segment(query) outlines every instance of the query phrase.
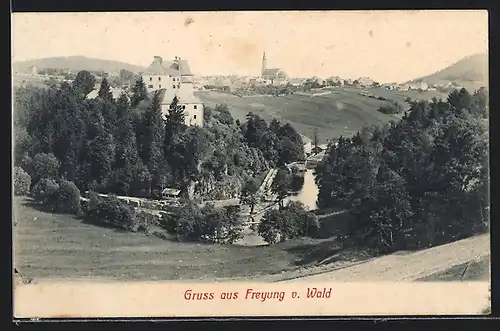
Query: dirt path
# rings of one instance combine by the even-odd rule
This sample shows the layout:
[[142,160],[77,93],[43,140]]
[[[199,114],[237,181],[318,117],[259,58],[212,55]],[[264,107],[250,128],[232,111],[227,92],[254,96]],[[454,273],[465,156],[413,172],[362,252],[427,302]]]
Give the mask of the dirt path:
[[490,251],[490,239],[489,235],[482,235],[461,240],[445,245],[439,246],[413,253],[398,253],[374,259],[364,263],[341,269],[325,273],[287,280],[286,282],[308,281],[306,282],[316,281],[320,282],[329,281],[413,281],[421,278],[473,260],[478,257],[486,256]]

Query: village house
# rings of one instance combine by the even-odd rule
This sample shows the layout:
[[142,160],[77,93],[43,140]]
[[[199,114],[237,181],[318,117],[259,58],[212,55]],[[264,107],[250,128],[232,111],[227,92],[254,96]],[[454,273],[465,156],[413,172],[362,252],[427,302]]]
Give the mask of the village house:
[[159,90],[163,116],[167,115],[174,97],[178,97],[178,104],[183,108],[185,115],[185,125],[192,125],[203,126],[203,103],[194,94],[194,77],[190,69],[188,62],[176,56],[173,61],[163,61],[162,57],[158,56],[154,56],[153,62],[151,64],[142,75],[143,80],[147,87],[148,91],[151,95],[155,92]]
[[305,80],[306,79],[298,78],[293,78],[289,80],[289,82],[291,85],[296,87],[301,86],[304,84]]
[[289,80],[289,76],[282,70],[278,68],[268,69],[267,66],[267,61],[266,57],[265,52],[263,53],[262,62],[261,77],[265,82],[263,83],[267,84],[280,86],[278,85],[286,85]]
[[368,77],[361,77],[357,79],[357,80],[360,86],[365,87],[371,87],[372,85],[375,81],[372,79]]

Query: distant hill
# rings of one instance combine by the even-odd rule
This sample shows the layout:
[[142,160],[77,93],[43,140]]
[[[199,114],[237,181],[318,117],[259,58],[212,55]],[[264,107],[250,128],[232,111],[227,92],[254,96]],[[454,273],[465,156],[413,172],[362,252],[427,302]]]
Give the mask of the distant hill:
[[423,81],[428,84],[445,84],[448,82],[454,82],[461,86],[468,87],[468,86],[477,88],[481,86],[488,86],[488,53],[480,53],[465,58],[437,72],[430,75],[413,80],[411,82]]
[[98,59],[81,56],[71,56],[69,57],[54,57],[18,62],[14,62],[13,67],[14,72],[28,72],[31,66],[35,65],[37,69],[51,68],[62,69],[68,69],[74,71],[86,70],[93,71],[118,72],[123,69],[136,73],[145,70],[143,67],[122,62],[116,61]]

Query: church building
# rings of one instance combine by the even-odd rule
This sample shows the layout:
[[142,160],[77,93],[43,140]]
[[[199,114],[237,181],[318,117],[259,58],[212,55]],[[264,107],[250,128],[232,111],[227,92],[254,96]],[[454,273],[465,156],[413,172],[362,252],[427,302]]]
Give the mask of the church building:
[[282,70],[278,68],[268,69],[267,66],[267,61],[265,52],[263,53],[262,62],[261,77],[265,82],[266,84],[275,85],[286,85],[289,80],[289,76]]
[[185,125],[192,125],[203,126],[203,104],[200,99],[194,95],[194,77],[190,69],[188,62],[176,56],[173,61],[163,61],[162,57],[158,56],[154,56],[153,62],[151,64],[142,75],[143,81],[145,82],[148,92],[152,94],[157,91],[160,91],[160,96],[162,107],[162,112],[164,116],[168,113],[170,106],[174,97],[178,97],[178,102],[184,110],[185,116]]

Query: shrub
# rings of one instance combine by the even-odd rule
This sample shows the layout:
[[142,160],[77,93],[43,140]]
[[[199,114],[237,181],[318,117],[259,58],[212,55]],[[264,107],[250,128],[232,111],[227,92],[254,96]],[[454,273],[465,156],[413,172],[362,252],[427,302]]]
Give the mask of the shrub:
[[384,105],[380,106],[377,110],[382,113],[389,115],[396,114],[398,114],[402,112],[402,107],[397,103],[390,105]]
[[217,208],[209,204],[200,209],[196,204],[190,203],[173,215],[168,214],[164,214],[161,221],[162,225],[166,228],[169,233],[177,234],[178,238],[182,238],[190,240],[205,240],[222,244],[232,243],[241,238],[242,224],[239,214],[239,206],[231,206],[223,208]]
[[273,244],[279,242],[284,242],[288,239],[305,236],[310,236],[316,233],[320,226],[319,222],[315,214],[309,212],[301,202],[292,201],[282,210],[270,210],[265,213],[261,222],[258,227],[258,232],[268,243]]
[[222,124],[229,125],[233,125],[234,123],[234,119],[231,114],[227,106],[228,105],[217,105],[214,110],[218,113],[213,116]]
[[59,185],[59,187],[52,201],[52,210],[62,213],[72,213],[77,214],[80,209],[80,191],[73,182],[63,180]]
[[130,207],[122,202],[114,196],[110,196],[106,198],[103,198],[94,193],[90,194],[90,200],[84,214],[84,220],[89,223],[120,228],[127,230],[132,230],[136,224],[134,214]]
[[31,178],[29,174],[24,171],[21,167],[16,166],[15,168],[14,166],[14,194],[17,196],[28,195],[30,190],[31,182]]
[[150,213],[145,212],[141,211],[142,212],[135,213],[135,218],[133,219],[132,226],[132,230],[135,232],[148,232],[151,227],[151,226],[156,225],[159,223],[160,217],[157,216]]
[[51,206],[53,200],[59,189],[59,185],[53,180],[44,178],[39,181],[31,190],[31,195],[34,200],[44,205],[48,208]]

